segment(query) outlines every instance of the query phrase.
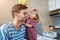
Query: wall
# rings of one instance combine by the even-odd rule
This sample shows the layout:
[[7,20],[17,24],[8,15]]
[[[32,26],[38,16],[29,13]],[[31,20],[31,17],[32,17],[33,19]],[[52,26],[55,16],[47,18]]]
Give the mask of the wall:
[[54,23],[54,17],[52,16],[50,16],[50,25],[54,25],[55,21]]
[[4,23],[6,23],[12,20],[11,11],[12,6],[15,5],[17,0],[0,0],[0,25]]

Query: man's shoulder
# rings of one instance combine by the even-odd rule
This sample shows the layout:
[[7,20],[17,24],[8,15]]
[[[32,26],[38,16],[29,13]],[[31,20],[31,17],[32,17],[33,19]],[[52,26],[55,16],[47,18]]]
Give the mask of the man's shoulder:
[[7,31],[8,28],[11,23],[10,22],[2,25],[1,24],[0,31],[1,36],[5,37],[5,34],[7,34],[8,30]]
[[4,30],[2,29],[7,29],[11,24],[11,22],[8,22],[8,23],[2,25],[1,24],[0,29]]

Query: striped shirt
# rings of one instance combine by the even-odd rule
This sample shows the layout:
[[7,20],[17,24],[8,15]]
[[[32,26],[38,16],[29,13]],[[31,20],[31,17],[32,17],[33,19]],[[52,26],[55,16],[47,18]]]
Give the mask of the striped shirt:
[[7,23],[9,24],[5,24],[0,27],[0,40],[24,40],[25,34],[25,29],[26,29],[24,25],[21,25],[21,30],[18,31],[16,30],[15,29],[12,23],[12,22]]

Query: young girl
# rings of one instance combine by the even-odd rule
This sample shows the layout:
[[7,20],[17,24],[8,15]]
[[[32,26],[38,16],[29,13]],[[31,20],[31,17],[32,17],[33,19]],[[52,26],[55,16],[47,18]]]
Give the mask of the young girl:
[[38,11],[35,9],[34,10],[33,9],[29,15],[29,18],[27,20],[25,24],[27,26],[26,31],[26,39],[29,40],[37,40],[37,33],[35,27],[36,25],[39,21]]

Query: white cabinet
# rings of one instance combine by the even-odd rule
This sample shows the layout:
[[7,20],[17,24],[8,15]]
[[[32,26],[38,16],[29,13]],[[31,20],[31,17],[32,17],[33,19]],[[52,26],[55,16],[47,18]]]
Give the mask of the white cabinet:
[[55,10],[56,9],[55,4],[55,0],[48,0],[49,10],[50,11]]
[[60,0],[56,0],[56,9],[60,9]]
[[49,10],[50,11],[57,10],[55,9],[60,9],[60,0],[48,0]]

